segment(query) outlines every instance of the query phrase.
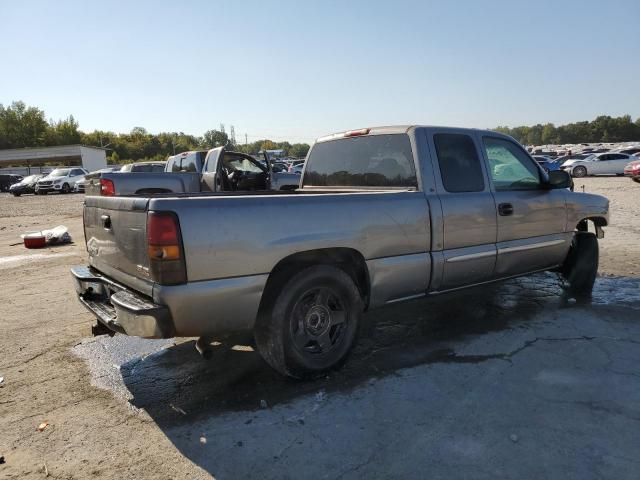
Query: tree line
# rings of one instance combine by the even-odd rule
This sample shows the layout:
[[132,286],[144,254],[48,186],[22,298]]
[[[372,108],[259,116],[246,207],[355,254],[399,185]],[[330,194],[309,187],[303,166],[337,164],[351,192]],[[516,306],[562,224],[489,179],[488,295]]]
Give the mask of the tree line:
[[634,123],[630,115],[626,115],[618,117],[599,116],[592,121],[585,121],[556,126],[552,123],[538,124],[531,126],[521,126],[512,128],[506,127],[497,127],[495,130],[512,136],[522,144],[527,145],[568,144],[611,142],[640,141],[640,117]]
[[[77,144],[108,148],[110,163],[121,163],[140,160],[163,160],[170,155],[190,150],[211,148],[222,146],[255,156],[260,150],[283,149],[284,155],[298,158],[306,156],[310,145],[303,143],[276,142],[266,139],[244,144],[236,144],[223,128],[208,130],[201,137],[179,132],[164,132],[153,134],[140,127],[135,127],[128,134],[97,130],[87,133],[79,130],[79,124],[72,115],[62,120],[47,120],[43,110],[18,101],[6,107],[0,104],[0,149]],[[556,126],[552,123],[510,128],[502,126],[494,129],[512,136],[521,143],[527,145],[640,141],[640,117],[634,123],[630,115],[618,117],[599,116],[592,121],[585,121]]]
[[28,106],[23,102],[17,101],[8,106],[0,105],[0,149],[79,144],[107,148],[109,163],[123,163],[142,160],[164,160],[167,156],[191,150],[206,149],[222,146],[255,156],[260,150],[283,150],[284,155],[297,158],[305,157],[310,147],[305,143],[276,142],[266,139],[244,144],[238,144],[225,132],[223,127],[206,131],[201,137],[179,132],[163,132],[156,134],[149,133],[143,127],[135,127],[128,133],[119,133],[97,130],[88,133],[79,130],[79,124],[72,115],[64,119],[56,121],[46,119],[44,111],[36,107]]

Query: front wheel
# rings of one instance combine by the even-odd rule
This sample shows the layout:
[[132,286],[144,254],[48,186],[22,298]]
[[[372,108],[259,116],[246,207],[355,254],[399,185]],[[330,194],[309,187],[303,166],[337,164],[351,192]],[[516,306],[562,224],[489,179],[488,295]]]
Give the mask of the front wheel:
[[579,178],[585,177],[587,175],[587,171],[586,167],[582,166],[578,166],[573,169],[572,174],[574,177]]
[[12,192],[13,196],[18,197],[21,195],[19,192]]
[[70,188],[68,184],[66,183],[64,184],[63,185],[61,191],[62,194],[66,194],[70,193]]
[[350,276],[340,269],[332,266],[320,265],[304,269],[284,282],[280,283],[275,301],[261,312],[257,321],[254,334],[258,350],[268,364],[282,374],[296,378],[311,377],[320,374],[338,366],[345,360],[355,341],[363,308],[362,300],[358,289]]
[[562,275],[568,284],[568,292],[576,298],[590,298],[597,273],[599,258],[599,248],[597,238],[595,234],[588,232],[576,232],[572,245],[566,258],[561,271]]

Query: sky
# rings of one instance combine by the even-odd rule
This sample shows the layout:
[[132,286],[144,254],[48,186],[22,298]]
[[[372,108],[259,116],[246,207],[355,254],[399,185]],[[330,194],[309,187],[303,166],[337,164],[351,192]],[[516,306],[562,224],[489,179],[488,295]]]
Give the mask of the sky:
[[0,0],[0,103],[6,105],[18,100],[40,108],[54,121],[72,114],[85,132],[96,129],[126,132],[139,125],[151,132],[176,131],[199,135],[210,129],[234,126],[238,142],[269,138],[276,141],[309,142],[328,133],[376,125],[425,124],[484,128],[590,120],[601,114],[640,116],[640,0],[425,1],[266,1],[65,1]]

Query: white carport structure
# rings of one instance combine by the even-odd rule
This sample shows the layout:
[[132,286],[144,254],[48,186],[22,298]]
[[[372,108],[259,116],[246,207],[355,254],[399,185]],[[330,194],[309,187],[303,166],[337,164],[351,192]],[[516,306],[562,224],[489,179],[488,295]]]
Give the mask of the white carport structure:
[[89,171],[93,171],[107,167],[106,154],[106,150],[102,148],[79,145],[69,145],[67,146],[41,147],[0,150],[0,168],[5,167],[22,167],[20,168],[13,168],[10,170],[22,170],[26,173],[31,173],[31,167],[42,166],[47,163],[53,166],[80,166]]

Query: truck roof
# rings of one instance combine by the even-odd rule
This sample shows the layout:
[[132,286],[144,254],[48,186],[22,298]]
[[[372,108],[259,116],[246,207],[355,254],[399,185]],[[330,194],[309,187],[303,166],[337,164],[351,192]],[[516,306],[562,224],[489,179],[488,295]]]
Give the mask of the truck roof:
[[395,125],[391,126],[381,126],[364,128],[339,132],[320,137],[316,141],[316,143],[354,136],[367,135],[399,134],[406,133],[413,128],[438,128],[462,131],[482,131],[491,132],[503,136],[505,135],[490,130],[473,128],[458,127],[427,125]]

